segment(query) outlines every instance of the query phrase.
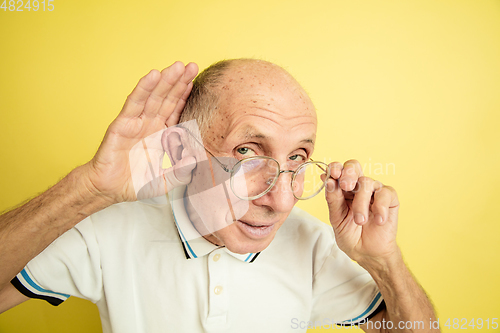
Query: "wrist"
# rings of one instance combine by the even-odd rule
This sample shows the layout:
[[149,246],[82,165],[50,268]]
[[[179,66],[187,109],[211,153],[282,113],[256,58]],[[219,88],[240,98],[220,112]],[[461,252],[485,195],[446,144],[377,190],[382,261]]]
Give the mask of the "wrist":
[[390,275],[399,271],[400,273],[401,269],[406,269],[406,266],[404,262],[400,248],[396,245],[394,250],[387,254],[382,256],[374,257],[364,257],[358,261],[358,264],[368,271],[374,278],[378,277],[382,278],[386,278]]
[[[399,246],[390,256],[374,258],[363,262],[362,265],[372,277],[383,297],[387,308],[385,319],[394,323],[410,321],[412,322],[425,320],[428,318],[435,321],[436,317],[433,307],[424,291],[415,279],[404,262]],[[424,331],[431,331],[431,327]],[[435,331],[439,332],[439,329]]]
[[99,191],[92,180],[92,171],[89,162],[72,170],[67,177],[70,184],[72,186],[76,189],[76,197],[82,207],[85,207],[89,214],[88,215],[103,209],[115,203],[112,199],[106,196]]

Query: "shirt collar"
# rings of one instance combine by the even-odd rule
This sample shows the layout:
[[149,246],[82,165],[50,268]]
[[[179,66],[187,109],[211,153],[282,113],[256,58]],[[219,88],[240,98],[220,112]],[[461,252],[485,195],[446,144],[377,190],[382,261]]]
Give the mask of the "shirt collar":
[[171,204],[174,219],[184,251],[187,259],[199,258],[207,255],[216,249],[223,248],[225,252],[242,261],[252,263],[261,252],[255,253],[239,254],[231,252],[227,248],[213,244],[200,235],[191,222],[186,211],[184,204],[184,194],[186,191],[186,186],[181,186],[170,191],[168,196]]

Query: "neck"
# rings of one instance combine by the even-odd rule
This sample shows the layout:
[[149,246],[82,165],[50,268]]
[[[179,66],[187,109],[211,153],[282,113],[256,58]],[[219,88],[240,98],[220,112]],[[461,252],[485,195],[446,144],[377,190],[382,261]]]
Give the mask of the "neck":
[[211,243],[217,246],[224,246],[223,242],[219,239],[213,234],[208,231],[205,225],[194,207],[191,202],[188,194],[188,190],[189,186],[187,186],[185,191],[183,201],[184,199],[184,205],[189,219],[191,223],[201,236]]

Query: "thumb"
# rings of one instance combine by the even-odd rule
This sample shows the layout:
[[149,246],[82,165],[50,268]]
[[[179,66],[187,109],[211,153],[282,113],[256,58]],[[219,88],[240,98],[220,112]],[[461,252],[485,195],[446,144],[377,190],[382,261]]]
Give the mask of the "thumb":
[[326,184],[325,188],[325,192],[326,200],[328,204],[330,222],[335,230],[337,230],[345,219],[349,211],[349,207],[348,206],[342,190],[339,185],[338,180],[332,179],[334,178],[329,178]]
[[192,176],[192,172],[195,168],[197,164],[195,157],[191,155],[184,157],[180,160],[172,167],[163,171],[165,172],[163,173],[166,185],[165,191],[167,192],[179,186],[190,184]]
[[179,161],[175,166],[161,171],[158,177],[155,178],[144,185],[137,193],[137,199],[139,200],[157,197],[164,195],[175,188],[180,186],[189,184],[191,180],[191,173],[196,166],[196,159],[192,156],[188,156]]

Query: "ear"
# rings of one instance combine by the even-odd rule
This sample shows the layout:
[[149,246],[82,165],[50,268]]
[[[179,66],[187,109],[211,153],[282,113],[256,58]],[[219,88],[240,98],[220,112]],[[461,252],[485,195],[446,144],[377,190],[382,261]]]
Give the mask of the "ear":
[[184,129],[177,127],[170,127],[165,130],[162,135],[161,141],[163,149],[168,155],[170,159],[172,166],[177,164],[185,157],[189,155],[189,146],[187,142],[186,134]]

